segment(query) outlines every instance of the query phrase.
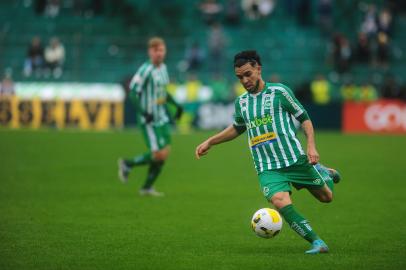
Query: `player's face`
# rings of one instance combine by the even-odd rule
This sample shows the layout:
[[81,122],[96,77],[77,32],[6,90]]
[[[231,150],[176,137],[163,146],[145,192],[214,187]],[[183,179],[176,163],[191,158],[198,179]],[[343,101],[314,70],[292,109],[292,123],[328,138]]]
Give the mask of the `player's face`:
[[153,64],[158,65],[162,63],[164,61],[166,53],[166,49],[165,45],[162,44],[157,46],[149,48],[148,51],[149,56]]
[[235,73],[240,82],[243,86],[248,92],[255,92],[257,89],[261,76],[261,66],[257,65],[253,66],[249,63],[246,63],[246,64],[240,67],[236,67],[235,69]]

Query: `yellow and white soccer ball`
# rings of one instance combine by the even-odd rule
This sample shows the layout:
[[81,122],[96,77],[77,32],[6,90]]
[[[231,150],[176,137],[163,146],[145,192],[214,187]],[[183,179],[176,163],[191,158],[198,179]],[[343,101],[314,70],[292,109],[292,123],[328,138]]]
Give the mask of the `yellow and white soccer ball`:
[[252,218],[251,225],[254,232],[259,236],[263,238],[271,238],[275,236],[279,233],[282,228],[282,219],[280,215],[276,210],[269,208],[263,208],[257,211],[256,211]]

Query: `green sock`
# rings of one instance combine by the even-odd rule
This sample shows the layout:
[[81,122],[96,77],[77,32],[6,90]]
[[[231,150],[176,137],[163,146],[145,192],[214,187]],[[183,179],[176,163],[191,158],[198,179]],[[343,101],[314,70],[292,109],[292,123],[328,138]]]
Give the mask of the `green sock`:
[[163,161],[153,161],[150,166],[149,169],[148,173],[147,178],[144,184],[143,189],[147,189],[151,188],[161,171],[162,167],[164,163]]
[[128,159],[124,161],[127,166],[131,167],[136,166],[143,165],[151,163],[152,159],[152,157],[151,153],[146,153],[135,157],[132,159]]
[[285,220],[290,226],[293,230],[306,240],[311,243],[315,240],[320,239],[310,226],[307,220],[298,213],[294,208],[292,204],[290,204],[280,209],[279,211],[284,218]]

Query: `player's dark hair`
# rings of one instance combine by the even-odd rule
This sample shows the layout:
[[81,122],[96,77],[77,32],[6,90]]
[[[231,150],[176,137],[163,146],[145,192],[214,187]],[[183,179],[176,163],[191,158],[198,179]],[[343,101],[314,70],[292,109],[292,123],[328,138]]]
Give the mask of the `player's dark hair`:
[[256,51],[254,50],[245,50],[247,51],[242,51],[238,53],[234,56],[234,67],[240,67],[246,64],[246,63],[250,63],[253,67],[254,66],[257,64],[261,66],[262,65],[261,62],[260,57]]

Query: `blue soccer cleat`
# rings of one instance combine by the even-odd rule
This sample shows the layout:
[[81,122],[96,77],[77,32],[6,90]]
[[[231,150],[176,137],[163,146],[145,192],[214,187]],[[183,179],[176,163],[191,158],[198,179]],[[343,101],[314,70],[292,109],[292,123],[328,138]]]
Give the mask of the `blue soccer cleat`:
[[313,240],[312,247],[310,250],[305,251],[305,254],[313,254],[328,253],[329,250],[328,247],[323,240],[319,239],[314,241]]
[[341,176],[337,170],[330,168],[328,168],[329,173],[331,178],[332,178],[334,183],[339,183],[341,179]]
[[341,179],[341,176],[337,170],[330,168],[328,168],[323,165],[319,163],[318,162],[315,166],[315,167],[319,172],[322,176],[327,174],[332,179],[335,184],[339,183]]

